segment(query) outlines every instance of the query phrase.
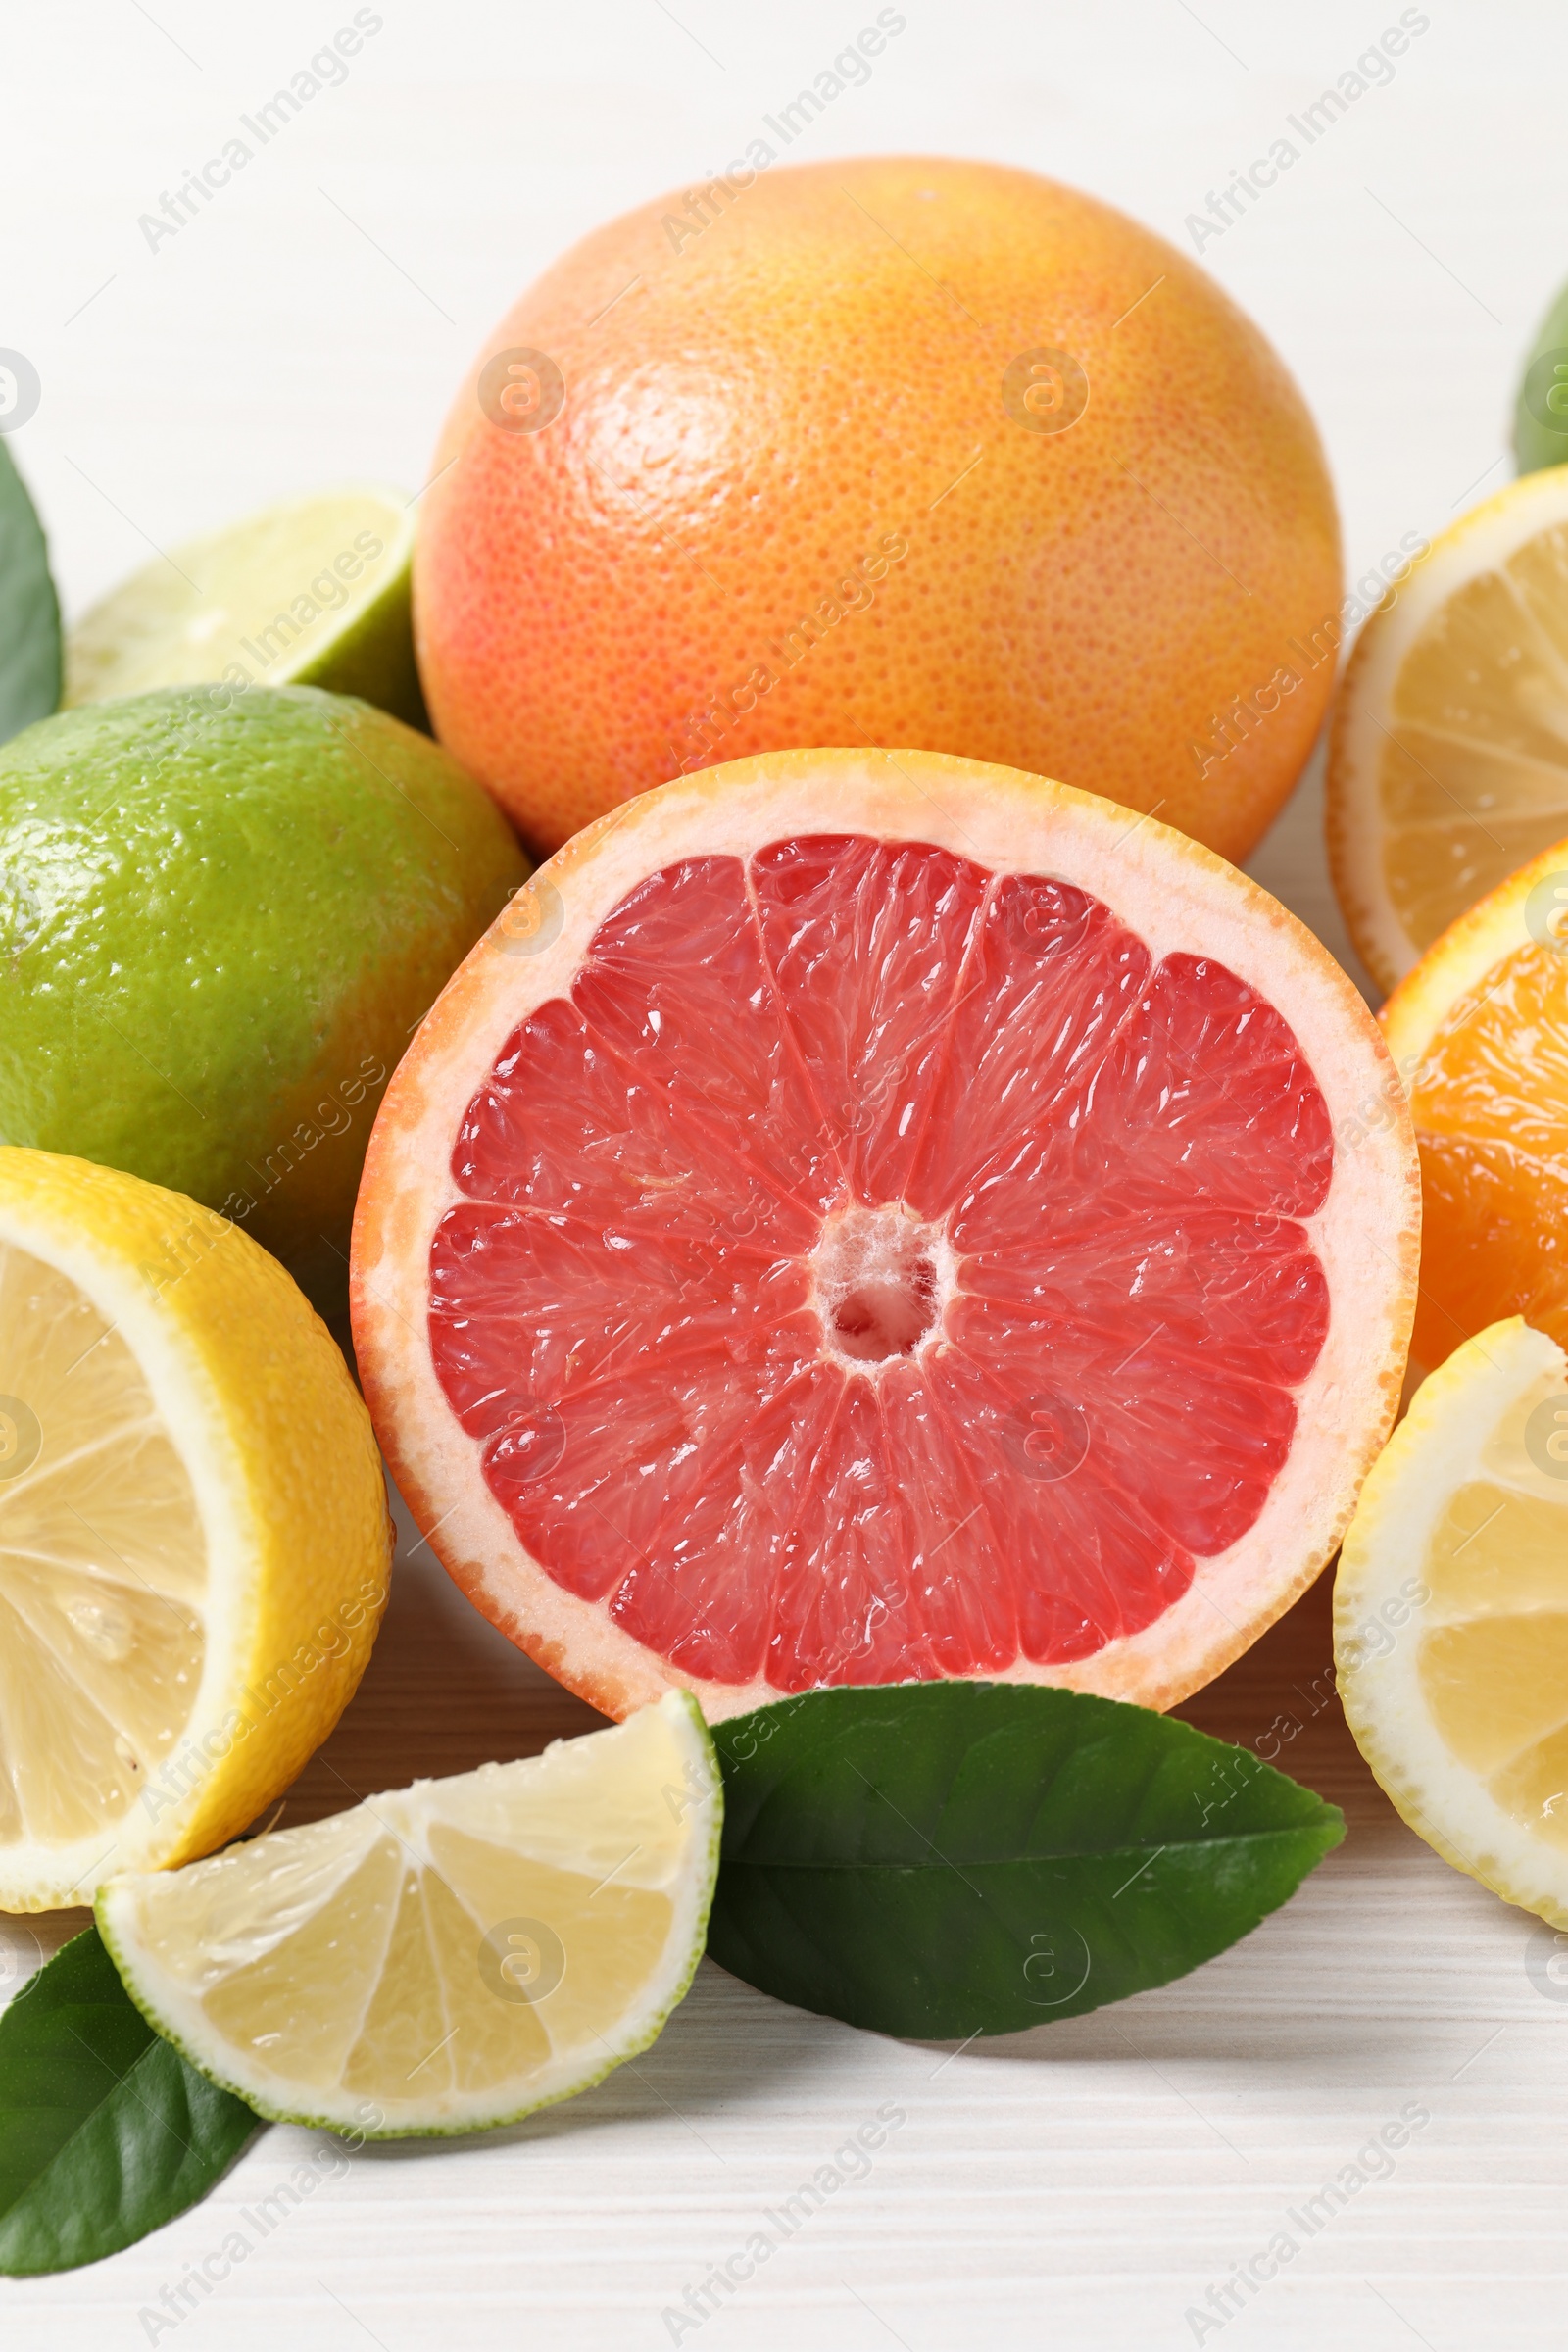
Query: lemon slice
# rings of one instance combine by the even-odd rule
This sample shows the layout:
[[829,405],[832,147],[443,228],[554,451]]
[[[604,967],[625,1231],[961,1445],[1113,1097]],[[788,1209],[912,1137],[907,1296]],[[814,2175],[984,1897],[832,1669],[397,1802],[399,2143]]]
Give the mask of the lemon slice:
[[1444,533],[1371,616],[1357,644],[1336,705],[1327,781],[1327,835],[1335,888],[1355,947],[1379,984],[1390,990],[1453,919],[1527,858],[1568,832],[1568,467],[1531,473],[1487,500]]
[[267,2116],[388,2136],[464,2132],[512,2120],[582,2090],[651,2043],[688,1987],[703,1948],[717,1867],[723,1797],[711,1741],[694,1698],[674,1691],[615,1727],[551,1745],[541,1756],[379,1794],[341,1816],[263,1836],[177,1872],[117,1877],[98,1894],[98,1926],[138,2007],[192,2064]]
[[399,492],[373,485],[353,485],[279,504],[181,546],[110,591],[68,634],[65,707],[179,685],[220,680],[235,688],[307,684],[361,697],[416,726],[426,723],[414,657],[410,609],[410,566],[415,529],[412,504]]
[[0,1910],[33,1910],[85,1901],[112,1871],[180,1862],[229,1838],[282,1790],[330,1729],[359,1680],[386,1598],[391,1528],[370,1424],[336,1346],[281,1267],[232,1225],[181,1196],[74,1158],[0,1148]]
[[1404,1819],[1442,1855],[1508,1900],[1568,1928],[1568,1359],[1556,1344],[1516,1317],[1491,1326],[1464,1344],[1425,1382],[1367,1480],[1340,1560],[1335,1595],[1336,1657],[1346,1717],[1367,1762]]

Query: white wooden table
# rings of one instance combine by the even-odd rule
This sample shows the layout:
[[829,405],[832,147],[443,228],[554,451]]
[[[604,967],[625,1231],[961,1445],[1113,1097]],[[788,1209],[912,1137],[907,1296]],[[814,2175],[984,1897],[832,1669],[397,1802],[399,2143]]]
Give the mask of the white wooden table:
[[[101,2352],[151,2342],[231,2349],[625,2352],[702,2337],[704,2350],[1180,2347],[1558,2347],[1565,2341],[1563,2198],[1568,2167],[1568,1995],[1548,1934],[1443,1866],[1392,1817],[1326,1696],[1327,1592],[1319,1591],[1186,1712],[1249,1744],[1294,1720],[1281,1762],[1348,1810],[1350,1835],[1287,1910],[1201,1973],[1113,2009],[960,2053],[893,2043],[778,2006],[708,1965],[656,2049],[578,2102],[482,2141],[330,2155],[312,2193],[264,2236],[245,2216],[322,2142],[291,2129],[265,2133],[210,2202],[116,2260],[48,2281],[0,2283],[0,2345]],[[148,553],[276,495],[350,475],[417,483],[452,383],[495,316],[559,247],[603,217],[722,163],[877,13],[857,1],[763,12],[721,0],[625,0],[576,9],[388,0],[341,87],[326,89],[194,220],[152,246],[137,224],[354,15],[346,0],[220,11],[186,0],[78,0],[69,11],[14,0],[0,96],[0,343],[32,358],[43,398],[12,445],[41,501],[73,609]],[[1201,258],[1275,338],[1320,417],[1344,502],[1350,575],[1506,478],[1505,423],[1518,359],[1568,262],[1559,157],[1568,27],[1545,0],[1489,11],[1434,0],[1390,83],[1366,91]],[[1399,19],[1399,7],[1124,0],[1116,7],[905,0],[906,29],[808,134],[813,155],[901,148],[993,155],[1076,180],[1193,248],[1186,220]],[[295,1822],[409,1778],[527,1752],[594,1718],[506,1645],[409,1544],[381,1642],[358,1701],[289,1799]],[[902,2115],[873,2160],[697,2326],[682,2300],[881,2107]],[[1253,866],[1340,950],[1307,787]],[[231,2276],[171,2325],[162,2297],[237,2229],[252,2241]],[[1402,2114],[1410,2135],[1392,2157],[1347,2167]],[[32,1923],[48,1950],[76,1921]]]

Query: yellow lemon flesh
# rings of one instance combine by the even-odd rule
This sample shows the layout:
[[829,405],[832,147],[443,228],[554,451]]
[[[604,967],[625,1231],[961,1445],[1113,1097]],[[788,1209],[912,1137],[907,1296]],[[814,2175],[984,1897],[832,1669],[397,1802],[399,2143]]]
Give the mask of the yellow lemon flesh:
[[1373,614],[1359,638],[1336,706],[1327,782],[1327,833],[1336,891],[1356,949],[1380,985],[1390,990],[1456,917],[1538,851],[1568,833],[1568,466],[1529,474],[1487,500],[1440,536]]
[[129,1991],[150,2020],[194,2065],[264,2114],[385,2137],[461,2132],[509,2121],[582,2090],[651,2042],[689,1985],[703,1948],[717,1865],[723,1800],[711,1740],[692,1696],[675,1691],[617,1726],[550,1746],[543,1755],[378,1795],[335,1818],[260,1837],[178,1872],[123,1875],[99,1892],[98,1924]]
[[1508,1900],[1568,1928],[1568,1360],[1557,1344],[1517,1317],[1489,1327],[1464,1343],[1425,1381],[1366,1483],[1341,1556],[1335,1591],[1336,1655],[1345,1713],[1363,1754],[1401,1815],[1436,1850]]
[[33,1910],[85,1901],[112,1871],[177,1864],[229,1838],[283,1790],[333,1725],[360,1679],[386,1597],[391,1539],[383,1480],[368,1416],[332,1339],[281,1267],[236,1228],[179,1194],[67,1156],[3,1147],[0,1151],[0,1909]]

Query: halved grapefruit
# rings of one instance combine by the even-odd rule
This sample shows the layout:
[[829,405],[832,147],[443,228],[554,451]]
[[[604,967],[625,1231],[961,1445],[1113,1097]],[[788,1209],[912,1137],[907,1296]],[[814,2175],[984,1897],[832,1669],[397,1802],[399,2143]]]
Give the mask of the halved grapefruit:
[[712,1721],[809,1686],[956,1676],[1049,1681],[1166,1707],[1216,1673],[1288,1605],[1330,1557],[1396,1411],[1414,1300],[1420,1191],[1407,1111],[1375,1023],[1329,955],[1269,896],[1191,840],[1096,797],[1014,771],[939,755],[815,751],[766,755],[660,788],[588,827],[543,867],[453,977],[394,1078],[373,1133],[356,1222],[355,1336],[368,1402],[397,1481],[432,1545],[478,1606],[561,1680],[614,1716],[683,1684]]

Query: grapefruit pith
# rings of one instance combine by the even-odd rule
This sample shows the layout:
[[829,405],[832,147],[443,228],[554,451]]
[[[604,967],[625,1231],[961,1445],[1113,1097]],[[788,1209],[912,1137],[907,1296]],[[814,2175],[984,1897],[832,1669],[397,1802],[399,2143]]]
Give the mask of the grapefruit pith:
[[[399,1485],[440,1557],[484,1612],[562,1680],[613,1715],[685,1684],[713,1720],[805,1687],[946,1676],[1039,1679],[1166,1706],[1214,1674],[1287,1605],[1330,1556],[1396,1409],[1413,1304],[1420,1192],[1408,1122],[1378,1030],[1345,976],[1292,915],[1221,860],[1154,821],[1043,779],[938,755],[822,751],[770,755],[654,791],[587,830],[548,863],[454,976],[395,1076],[374,1130],[356,1221],[355,1335],[368,1399]],[[1394,1106],[1348,1150],[1335,1141],[1369,1098]]]
[[1247,857],[1291,790],[1316,736],[1332,685],[1343,589],[1334,496],[1313,421],[1288,370],[1255,326],[1192,260],[1106,204],[1024,170],[948,158],[881,156],[772,170],[756,154],[709,186],[660,199],[599,228],[557,262],[502,320],[455,397],[421,502],[413,597],[419,668],[439,739],[493,792],[535,853],[549,852],[609,808],[674,776],[785,746],[910,743],[1043,772],[1150,809],[1235,860]]

